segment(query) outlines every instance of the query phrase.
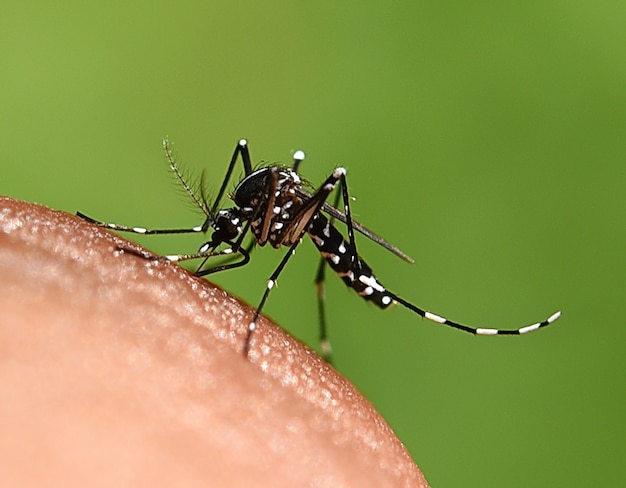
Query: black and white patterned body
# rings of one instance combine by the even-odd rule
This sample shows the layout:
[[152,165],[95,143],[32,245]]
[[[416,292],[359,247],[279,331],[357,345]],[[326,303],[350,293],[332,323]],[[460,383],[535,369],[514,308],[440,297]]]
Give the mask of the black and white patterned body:
[[372,270],[362,258],[352,252],[350,245],[324,214],[319,213],[314,216],[307,232],[323,258],[345,283],[349,287],[353,289],[367,301],[371,301],[381,308],[386,308],[395,302],[392,297],[374,275]]
[[[309,235],[322,256],[316,279],[320,317],[320,337],[323,353],[330,359],[330,347],[327,340],[324,305],[325,295],[324,291],[325,269],[327,265],[351,288],[362,297],[384,309],[397,302],[425,319],[477,335],[521,335],[548,326],[559,318],[562,313],[556,312],[543,321],[516,329],[475,328],[452,321],[418,307],[386,289],[374,275],[371,268],[358,254],[355,237],[355,230],[408,262],[412,259],[351,218],[345,168],[337,167],[313,193],[307,190],[297,170],[304,157],[303,151],[295,151],[293,167],[270,165],[253,171],[246,141],[242,138],[236,146],[223,182],[215,200],[211,206],[192,189],[177,167],[166,139],[164,145],[170,167],[187,193],[206,216],[203,225],[190,228],[153,230],[140,227],[130,227],[96,221],[78,212],[79,216],[97,225],[115,230],[145,234],[202,233],[211,231],[211,239],[202,245],[197,253],[166,256],[172,261],[202,259],[194,275],[200,276],[245,265],[249,262],[251,246],[243,247],[244,238],[251,232],[254,243],[264,247],[267,243],[277,249],[284,245],[290,248],[267,281],[266,289],[250,323],[243,351],[248,356],[257,320],[276,281],[305,234]],[[245,175],[236,187],[232,197],[235,207],[224,209],[219,208],[238,158],[242,159]],[[205,266],[212,257],[225,256],[240,257],[239,261],[209,267]],[[338,184],[340,188],[333,207],[325,202]],[[347,240],[333,224],[336,219],[346,224]],[[343,211],[336,209],[341,195],[343,203]]]
[[352,252],[350,245],[324,214],[314,207],[308,212],[300,213],[305,201],[296,193],[302,184],[300,176],[290,169],[278,166],[270,166],[258,170],[247,176],[237,187],[232,198],[239,207],[241,218],[245,220],[251,219],[251,231],[259,245],[263,246],[267,243],[278,249],[281,245],[290,246],[298,242],[305,230],[328,264],[342,279],[346,285],[353,289],[365,299],[373,302],[381,308],[385,308],[392,304],[393,300],[374,276],[370,267],[357,255]]
[[[290,246],[299,240],[303,231],[301,222],[297,222],[294,218],[303,206],[303,199],[296,194],[296,190],[301,187],[301,180],[298,174],[290,169],[280,166],[269,166],[257,170],[247,176],[237,185],[232,198],[239,208],[243,220],[251,220],[251,230],[257,243],[262,246],[268,243],[274,248],[278,248],[282,245]],[[305,220],[306,216],[302,216],[300,220]]]

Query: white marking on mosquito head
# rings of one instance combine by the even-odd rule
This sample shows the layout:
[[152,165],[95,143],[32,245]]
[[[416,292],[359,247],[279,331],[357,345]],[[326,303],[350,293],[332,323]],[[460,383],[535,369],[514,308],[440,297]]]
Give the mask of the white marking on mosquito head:
[[202,226],[197,226],[192,228],[192,230],[195,232],[202,232],[203,230]]
[[137,233],[144,234],[148,231],[147,230],[146,228],[138,227],[133,227],[133,232]]
[[392,300],[389,296],[386,295],[381,298],[381,302],[385,305],[387,305],[391,304]]
[[267,289],[270,290],[274,287],[275,283],[275,281],[270,279],[267,283]]
[[338,249],[339,253],[344,254],[346,252],[346,248],[343,242],[338,246]]
[[536,323],[525,327],[523,327],[518,330],[519,334],[523,334],[537,330],[541,325],[540,323]]
[[550,324],[560,318],[561,314],[561,311],[559,311],[551,315],[547,320],[547,322]]
[[426,311],[424,315],[425,318],[432,321],[443,324],[448,320],[443,317],[439,316],[430,312]]
[[383,286],[379,284],[374,276],[370,276],[368,277],[364,275],[360,275],[359,277],[359,281],[366,285],[371,287],[376,290],[380,292],[384,292],[385,290]]
[[497,329],[487,328],[480,328],[476,329],[476,334],[479,335],[498,335],[498,331]]
[[338,179],[346,175],[347,172],[345,168],[341,167],[337,167],[333,172],[333,177]]
[[298,150],[293,154],[293,158],[296,160],[297,160],[301,161],[305,159],[305,154],[302,150]]
[[243,138],[239,140],[238,145],[241,147],[243,147],[247,145],[247,140],[244,138]]

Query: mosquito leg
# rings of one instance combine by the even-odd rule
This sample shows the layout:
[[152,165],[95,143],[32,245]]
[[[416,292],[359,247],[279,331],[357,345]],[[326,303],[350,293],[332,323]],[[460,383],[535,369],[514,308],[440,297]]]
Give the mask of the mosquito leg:
[[[344,213],[346,217],[346,224],[349,242],[352,255],[352,263],[358,271],[359,265],[359,261],[354,232],[354,227],[351,215],[348,190],[345,173],[345,171],[341,177],[340,181],[341,193],[343,198],[344,208]],[[332,218],[331,223],[332,225]]]
[[399,297],[393,293],[385,289],[385,293],[395,301],[424,318],[436,323],[448,326],[454,328],[476,335],[521,335],[538,330],[551,324],[561,316],[561,312],[559,311],[553,314],[544,321],[536,323],[517,329],[476,328],[449,320],[443,317],[422,309]]
[[[220,255],[225,255],[230,254],[230,256],[223,261],[221,265],[204,270],[202,270],[208,259],[214,256],[207,256],[198,267],[195,273],[195,276],[203,276],[229,269],[240,267],[247,264],[250,259],[250,255],[255,246],[255,241],[253,240],[245,248],[239,247],[237,252],[234,247],[224,250],[229,252],[224,252]],[[238,254],[245,258],[236,264],[232,264],[231,261],[237,257]]]
[[207,259],[214,256],[216,254],[204,255],[201,254],[197,257],[204,257],[205,259],[194,274],[194,276],[200,277],[226,270],[237,268],[249,264],[250,258],[249,252],[240,246],[237,251],[234,250],[235,244],[228,242],[234,246],[224,251],[230,250],[230,253],[226,253],[222,252],[221,255],[228,254],[232,254],[236,253],[241,255],[243,257],[240,261],[228,263],[202,270],[201,268],[203,267]]
[[132,227],[98,221],[87,216],[81,212],[77,212],[76,215],[84,220],[100,227],[125,232],[131,232],[131,233],[148,235],[157,234],[172,234],[195,233],[201,233],[205,231],[204,225],[190,228],[172,229],[149,229],[141,227]]
[[328,362],[332,364],[332,349],[331,344],[328,338],[325,305],[325,279],[326,261],[322,258],[319,263],[318,269],[316,275],[315,282],[318,308],[319,328],[319,338],[321,353],[324,359]]
[[[227,263],[204,270],[202,269],[208,260],[212,255],[208,254],[197,268],[194,276],[203,276],[229,269],[232,269],[246,265],[250,261],[249,250],[242,248],[242,244],[251,226],[251,221],[248,221],[243,229],[239,228],[235,231],[234,235],[240,234],[236,242],[226,238],[217,231],[213,233],[213,241],[203,244],[199,250],[199,254],[203,254],[212,251],[222,243],[230,244],[230,250],[231,254],[240,254],[244,259],[235,263]],[[231,220],[232,227],[237,227]],[[254,242],[253,240],[249,247],[253,246]]]
[[[325,288],[325,281],[327,261],[324,257],[321,256],[316,275],[315,283],[318,307],[319,333],[320,348],[323,358],[328,362],[332,364],[332,349],[331,344],[328,338],[328,331],[325,306],[326,297]],[[341,193],[337,192],[333,203],[333,207],[337,207]],[[332,216],[329,222],[331,226],[335,220]]]
[[[231,247],[218,251],[215,251],[215,248],[211,248],[211,250],[206,250],[201,252],[190,254],[181,254],[165,255],[164,257],[168,260],[172,262],[180,262],[198,259],[204,259],[205,261],[213,257],[231,255],[235,253]],[[196,273],[193,273],[197,276],[203,276]]]
[[274,287],[278,278],[288,261],[295,253],[295,249],[300,244],[300,239],[291,246],[289,250],[284,256],[278,266],[267,281],[267,285],[261,300],[255,311],[253,318],[249,325],[244,345],[243,352],[246,357],[248,356],[250,350],[252,335],[256,329],[257,321],[261,314],[266,301],[271,291]]
[[245,175],[249,175],[252,171],[252,165],[246,139],[240,139],[237,144],[234,151],[229,164],[228,169],[220,189],[211,209],[214,215],[218,209],[232,175],[235,165],[240,154],[243,162]]

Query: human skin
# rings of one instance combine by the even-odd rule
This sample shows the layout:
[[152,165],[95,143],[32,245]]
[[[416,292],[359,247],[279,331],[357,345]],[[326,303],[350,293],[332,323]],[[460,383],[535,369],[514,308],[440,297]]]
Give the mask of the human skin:
[[[114,234],[62,212],[0,196],[0,486],[196,486],[427,487],[427,482],[403,445],[373,406],[343,377],[317,355],[267,319],[259,319],[248,359],[241,353],[246,331],[254,310],[208,282]],[[152,256],[146,259],[123,249]]]

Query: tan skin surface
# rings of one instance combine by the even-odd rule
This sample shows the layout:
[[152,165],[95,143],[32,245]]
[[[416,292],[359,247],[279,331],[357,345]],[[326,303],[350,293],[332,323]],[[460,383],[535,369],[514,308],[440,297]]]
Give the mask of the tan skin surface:
[[424,487],[428,485],[407,451],[372,405],[345,379],[316,355],[268,320],[259,320],[248,360],[241,354],[246,328],[253,311],[208,282],[163,259],[145,259],[118,250],[141,248],[68,214],[0,197],[0,486],[204,486]]

